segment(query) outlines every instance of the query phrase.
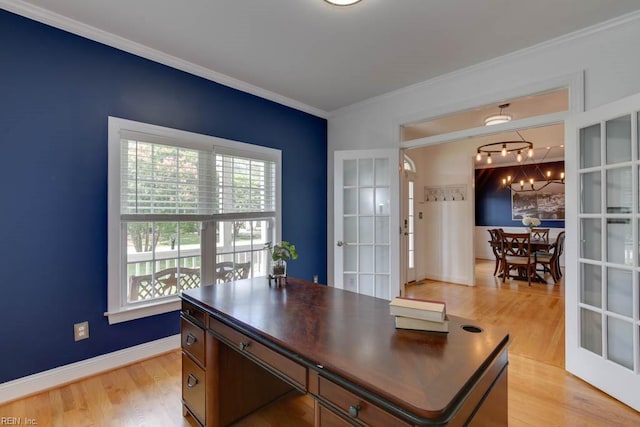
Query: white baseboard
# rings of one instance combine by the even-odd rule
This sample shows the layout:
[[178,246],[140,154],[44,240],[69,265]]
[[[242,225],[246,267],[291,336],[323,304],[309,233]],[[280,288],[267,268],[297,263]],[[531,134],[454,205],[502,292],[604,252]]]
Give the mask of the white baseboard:
[[177,349],[181,346],[180,333],[168,337],[81,361],[0,384],[0,404],[79,380],[79,379],[94,375]]

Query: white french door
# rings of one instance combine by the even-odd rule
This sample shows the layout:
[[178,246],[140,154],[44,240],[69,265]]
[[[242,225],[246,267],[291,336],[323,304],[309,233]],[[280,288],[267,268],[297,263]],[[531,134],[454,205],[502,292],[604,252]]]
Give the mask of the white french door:
[[415,259],[415,245],[416,241],[415,236],[415,198],[416,190],[414,174],[404,171],[404,186],[403,201],[404,205],[403,210],[403,240],[404,256],[402,259],[406,273],[404,283],[412,282],[416,280]]
[[354,151],[335,151],[334,159],[334,285],[338,288],[386,299],[391,299],[400,293],[399,262],[399,150],[356,150]]
[[566,193],[567,204],[566,247],[566,369],[581,378],[637,410],[640,410],[640,294],[639,290],[640,268],[639,250],[640,242],[640,156],[638,119],[640,114],[640,94],[573,116],[565,122],[567,147],[565,163],[567,172]]

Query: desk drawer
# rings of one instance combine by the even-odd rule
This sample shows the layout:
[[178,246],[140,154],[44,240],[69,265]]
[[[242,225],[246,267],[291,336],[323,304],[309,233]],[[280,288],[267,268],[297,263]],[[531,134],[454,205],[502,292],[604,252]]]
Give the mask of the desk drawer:
[[205,327],[206,316],[204,312],[200,309],[194,305],[184,300],[182,302],[181,310],[182,314],[194,322],[202,327]]
[[209,328],[222,337],[234,344],[242,353],[246,353],[252,356],[256,360],[260,362],[290,381],[301,389],[306,391],[307,387],[307,371],[305,367],[257,342],[251,339],[240,332],[232,328],[213,318],[209,319]]
[[319,396],[342,410],[345,415],[362,423],[374,426],[397,427],[407,427],[411,425],[395,417],[389,413],[327,379],[323,377],[319,377]]
[[182,349],[190,354],[201,366],[205,366],[204,357],[204,330],[190,321],[183,317],[181,317],[181,343]]
[[202,425],[206,424],[205,414],[206,398],[205,374],[204,370],[197,365],[184,351],[182,354],[182,396],[183,402]]

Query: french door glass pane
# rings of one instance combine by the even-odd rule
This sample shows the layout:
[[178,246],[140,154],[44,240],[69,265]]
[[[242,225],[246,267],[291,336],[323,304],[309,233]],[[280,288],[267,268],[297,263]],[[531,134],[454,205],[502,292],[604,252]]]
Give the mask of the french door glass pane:
[[389,186],[389,163],[388,159],[375,159],[375,186]]
[[373,159],[360,159],[359,162],[359,173],[358,171],[359,180],[358,182],[359,186],[373,186]]
[[602,317],[600,313],[583,308],[580,309],[581,329],[581,341],[580,343],[581,347],[586,349],[598,355],[602,355]]
[[602,269],[600,265],[585,264],[581,264],[581,287],[580,302],[600,308],[602,307]]
[[631,116],[624,116],[606,122],[606,148],[607,164],[611,164],[623,162],[631,161]]
[[601,149],[600,142],[601,138],[600,125],[597,124],[580,130],[580,168],[587,168],[601,165]]
[[623,320],[608,316],[607,321],[607,344],[608,352],[607,356],[609,360],[617,363],[629,369],[633,370],[633,324]]
[[376,206],[377,210],[376,215],[390,215],[390,201],[389,188],[381,188],[376,188],[375,194],[376,198]]
[[359,267],[358,271],[368,273],[374,272],[374,260],[373,245],[359,245]]
[[344,190],[344,196],[343,203],[344,215],[353,215],[357,214],[358,201],[357,194],[357,189],[353,188],[349,188]]
[[359,243],[373,243],[374,236],[373,227],[373,217],[368,217],[360,216],[359,219],[359,237],[360,235]]
[[357,186],[357,164],[356,160],[344,160],[343,165],[343,186],[348,187]]
[[357,246],[352,246],[348,245],[343,247],[344,258],[343,261],[343,267],[345,271],[357,271]]
[[581,179],[581,213],[601,213],[601,174],[599,170],[595,172],[585,173],[580,175]]
[[379,298],[389,299],[389,275],[381,275],[379,274],[375,276],[375,296]]
[[581,225],[581,234],[582,238],[581,243],[581,257],[594,260],[601,260],[601,236],[602,232],[601,227],[601,220],[588,218],[589,219],[581,219],[580,223]]
[[612,268],[607,268],[607,310],[619,314],[631,317],[633,314],[632,272],[628,270],[624,270]]
[[376,217],[375,220],[376,227],[375,228],[375,243],[389,243],[389,217]]
[[359,293],[371,296],[374,296],[374,275],[368,274],[359,274]]
[[358,230],[357,223],[357,217],[353,216],[349,217],[345,216],[343,219],[344,234],[343,232],[344,242],[352,244],[357,242],[357,234]]
[[628,219],[608,219],[607,222],[606,236],[607,240],[607,262],[626,265],[633,265],[634,256],[633,255],[633,241],[631,221]]
[[373,188],[359,188],[359,215],[374,215],[374,207]]
[[378,273],[389,273],[390,271],[389,261],[390,257],[389,250],[389,246],[383,246],[377,245],[375,248],[375,255],[376,259],[375,272]]
[[632,171],[631,167],[611,169],[606,171],[606,187],[607,199],[607,213],[630,213],[632,208]]
[[356,282],[357,275],[353,273],[348,273],[350,274],[344,274],[343,279],[343,283],[344,289],[349,291],[356,292],[357,292],[357,280]]

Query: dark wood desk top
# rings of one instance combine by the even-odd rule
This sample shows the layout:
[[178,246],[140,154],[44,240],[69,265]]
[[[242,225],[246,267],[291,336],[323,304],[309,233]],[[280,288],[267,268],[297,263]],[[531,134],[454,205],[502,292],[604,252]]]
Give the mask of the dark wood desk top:
[[[217,318],[235,325],[299,357],[302,362],[322,373],[339,377],[426,420],[444,419],[450,416],[489,365],[506,349],[509,337],[506,331],[449,315],[450,333],[399,330],[395,329],[393,316],[389,314],[388,301],[290,278],[289,283],[281,287],[269,287],[266,278],[256,278],[188,290],[183,293],[183,298],[203,308]],[[472,333],[461,329],[465,324],[481,327],[482,333]]]

